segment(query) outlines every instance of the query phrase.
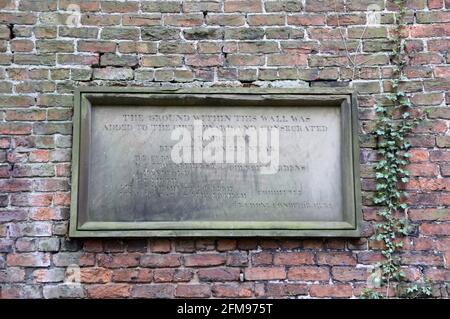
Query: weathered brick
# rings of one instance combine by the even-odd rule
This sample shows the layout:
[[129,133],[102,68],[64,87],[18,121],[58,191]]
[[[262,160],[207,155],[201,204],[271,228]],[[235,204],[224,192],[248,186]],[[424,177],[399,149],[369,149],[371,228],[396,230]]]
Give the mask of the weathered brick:
[[65,274],[65,269],[63,268],[54,268],[52,269],[39,269],[34,271],[33,274],[33,278],[36,282],[41,283],[52,283],[61,282],[64,280]]
[[130,296],[131,285],[126,284],[111,284],[96,285],[87,285],[87,293],[90,298],[97,299],[102,299],[109,298],[107,299],[118,298],[125,298]]
[[343,252],[325,252],[321,253],[317,253],[317,260],[318,264],[325,265],[356,265],[356,258],[352,254]]
[[263,65],[265,60],[263,55],[237,54],[229,54],[227,57],[227,63],[232,66],[254,66]]
[[365,281],[370,274],[369,270],[365,268],[359,268],[361,269],[350,267],[333,267],[331,273],[332,271],[332,276],[334,280],[345,282],[350,281]]
[[327,267],[307,266],[300,267],[290,267],[287,276],[289,280],[312,281],[328,281],[330,277],[329,273],[329,269]]
[[127,67],[133,67],[137,66],[138,62],[138,57],[135,55],[127,55],[123,54],[119,56],[119,55],[108,53],[105,54],[100,57],[100,65],[102,66],[106,66]]
[[229,268],[224,267],[220,268],[210,268],[198,270],[197,274],[200,281],[237,281],[239,280],[240,270],[237,268]]
[[152,267],[156,268],[161,267],[177,267],[181,265],[181,256],[178,254],[170,254],[166,255],[154,254],[149,254],[148,255],[144,255],[141,259],[140,264],[145,267]]
[[225,29],[224,37],[228,40],[232,39],[237,40],[258,40],[263,38],[264,36],[264,29],[257,27],[245,27],[241,28],[239,27],[237,28]]
[[97,260],[97,265],[101,267],[108,268],[121,268],[134,267],[138,266],[140,262],[141,254],[137,253],[116,253],[114,254],[97,254],[96,258]]
[[195,27],[194,28],[184,29],[183,31],[183,35],[186,40],[219,40],[223,38],[224,33],[222,29],[220,28]]
[[212,293],[214,297],[223,298],[240,298],[251,297],[253,294],[253,286],[248,283],[241,284],[233,283],[227,284],[214,284],[212,287]]
[[206,17],[206,21],[207,25],[232,26],[241,26],[245,24],[245,16],[240,14],[208,14]]
[[19,10],[24,11],[36,11],[40,12],[49,11],[53,11],[57,9],[57,0],[21,0],[19,4]]
[[314,262],[314,258],[312,253],[308,252],[286,252],[284,253],[276,253],[274,256],[274,264],[277,265],[292,265],[313,264]]
[[116,43],[111,41],[78,41],[78,51],[83,52],[104,52],[102,53],[111,52],[115,52],[116,48]]
[[158,283],[167,282],[188,282],[192,279],[194,275],[194,271],[190,269],[167,269],[161,268],[163,269],[155,269],[154,274],[154,279],[153,277],[154,282],[160,282]]
[[81,285],[65,284],[60,284],[58,285],[44,286],[43,291],[44,298],[49,299],[72,298],[84,298],[86,295],[84,290]]
[[144,283],[151,282],[153,278],[153,270],[147,269],[116,269],[118,270],[114,270],[113,274],[112,281],[117,282],[131,283],[129,282],[137,283]]
[[143,28],[141,34],[142,39],[145,40],[157,41],[160,40],[176,40],[180,39],[180,29],[176,28],[157,26],[153,26],[151,27]]
[[294,296],[300,296],[308,294],[308,285],[301,283],[267,283],[266,290],[263,296],[275,297]]
[[81,266],[93,266],[95,262],[95,260],[94,255],[89,253],[75,252],[60,252],[58,253],[53,255],[52,259],[55,266],[62,267],[66,267],[73,264]]
[[224,11],[227,12],[262,12],[262,1],[258,0],[224,0]]
[[167,55],[163,56],[143,56],[141,60],[141,62],[142,66],[147,67],[169,67],[182,66],[182,56],[176,55]]
[[94,69],[93,77],[94,79],[107,80],[129,80],[133,79],[134,74],[132,69],[130,68],[122,68],[104,67],[106,68],[102,68]]
[[30,267],[48,267],[50,264],[50,255],[47,253],[39,253],[21,253],[11,254],[7,255],[7,265],[11,267],[17,266]]
[[268,0],[270,1],[265,1],[264,6],[265,4],[265,10],[268,12],[298,12],[302,10],[302,1],[298,0],[278,0],[274,1],[272,0]]
[[204,267],[221,265],[225,264],[225,255],[221,254],[216,254],[204,253],[206,254],[201,254],[189,255],[184,257],[184,262],[185,266],[190,267]]
[[196,67],[205,67],[218,66],[223,64],[223,59],[221,55],[209,55],[211,54],[204,55],[201,54],[197,55],[190,55],[186,56],[186,65],[188,65]]
[[101,1],[101,8],[102,12],[109,13],[118,13],[137,12],[139,9],[139,3],[134,1],[119,2],[113,1]]
[[102,29],[101,34],[101,39],[108,40],[139,40],[140,35],[140,31],[138,28],[124,27],[118,28],[120,27],[106,27]]
[[132,288],[132,294],[131,292],[132,297],[139,298],[173,298],[175,290],[175,287],[171,284],[145,284],[143,285],[137,285]]
[[80,278],[82,283],[107,283],[111,281],[112,275],[112,271],[104,268],[97,268],[99,267],[91,268],[84,268],[84,267],[80,269]]
[[172,13],[177,13],[181,11],[182,7],[182,1],[174,0],[176,1],[170,0],[165,0],[155,1],[151,0],[153,1],[143,1],[141,4],[141,10],[144,11],[151,12]]
[[334,285],[312,285],[310,289],[310,295],[313,297],[327,297],[342,298],[347,297],[347,298],[352,296],[352,288],[350,285],[342,284],[336,284]]

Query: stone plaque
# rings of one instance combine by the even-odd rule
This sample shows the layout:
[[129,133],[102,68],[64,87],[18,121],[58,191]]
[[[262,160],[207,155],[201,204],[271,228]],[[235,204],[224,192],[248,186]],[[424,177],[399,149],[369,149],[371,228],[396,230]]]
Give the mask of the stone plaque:
[[272,90],[250,89],[155,90],[103,88],[77,90],[74,121],[73,180],[70,235],[75,237],[104,236],[358,236],[360,219],[357,134],[354,105],[351,94],[331,91]]

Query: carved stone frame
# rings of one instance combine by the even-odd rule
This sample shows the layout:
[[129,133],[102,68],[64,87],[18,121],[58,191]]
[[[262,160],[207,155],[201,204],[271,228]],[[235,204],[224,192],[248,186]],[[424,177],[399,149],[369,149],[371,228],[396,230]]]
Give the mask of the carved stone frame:
[[[153,88],[87,87],[75,89],[74,99],[72,166],[72,183],[69,233],[69,237],[190,237],[194,236],[235,237],[356,237],[360,236],[361,210],[361,203],[359,147],[357,110],[355,97],[351,91],[341,88],[264,89],[260,88],[170,88],[163,89]],[[92,106],[111,105],[148,105],[152,99],[161,99],[168,103],[188,103],[191,99],[198,103],[213,103],[219,107],[232,101],[234,106],[244,105],[250,101],[259,105],[280,105],[335,106],[341,108],[342,136],[341,155],[343,197],[345,222],[328,221],[288,222],[284,221],[252,222],[213,222],[197,221],[175,222],[84,222],[87,189],[86,182],[89,172],[88,161],[91,124],[90,119]]]

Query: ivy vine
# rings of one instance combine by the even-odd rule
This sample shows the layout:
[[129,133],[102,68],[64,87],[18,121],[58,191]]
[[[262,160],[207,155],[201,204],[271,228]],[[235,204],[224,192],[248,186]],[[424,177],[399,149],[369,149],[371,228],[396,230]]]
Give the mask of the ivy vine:
[[394,0],[399,9],[396,18],[392,36],[394,47],[391,57],[391,62],[393,66],[392,89],[390,93],[386,93],[385,97],[390,101],[389,106],[376,106],[377,117],[373,133],[377,141],[377,153],[380,160],[374,165],[376,185],[376,192],[372,202],[381,207],[377,213],[381,218],[381,222],[375,224],[376,232],[374,239],[383,243],[382,253],[385,258],[382,262],[376,264],[368,281],[371,287],[363,290],[360,297],[377,299],[390,297],[391,288],[395,288],[397,297],[409,298],[430,297],[432,292],[428,281],[422,284],[413,283],[408,286],[400,282],[406,277],[401,267],[401,259],[399,255],[399,251],[403,245],[403,239],[410,234],[411,228],[406,217],[407,207],[405,199],[409,195],[399,187],[409,181],[409,171],[405,168],[409,161],[410,155],[408,151],[411,146],[406,136],[421,119],[410,114],[409,110],[411,106],[406,95],[398,84],[404,79],[403,72],[406,65],[406,56],[402,34],[405,23],[405,0]]

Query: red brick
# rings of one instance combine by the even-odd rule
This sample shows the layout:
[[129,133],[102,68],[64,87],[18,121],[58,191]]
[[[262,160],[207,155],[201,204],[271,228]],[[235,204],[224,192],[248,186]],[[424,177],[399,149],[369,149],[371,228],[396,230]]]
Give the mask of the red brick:
[[81,276],[81,282],[84,283],[107,283],[111,281],[112,275],[112,271],[104,268],[81,268],[80,272]]
[[202,269],[198,270],[197,274],[200,281],[239,281],[240,270],[237,268],[232,268],[221,267],[217,268],[212,268]]
[[140,264],[145,267],[159,268],[160,267],[177,267],[181,265],[181,256],[177,254],[169,254],[165,255],[159,254],[148,254],[143,256],[142,256]]
[[58,192],[54,194],[54,204],[58,206],[70,206],[70,204],[71,198],[70,193],[64,193]]
[[333,298],[351,297],[352,295],[352,287],[349,285],[340,285],[336,284],[338,285],[312,285],[310,289],[310,295],[313,297],[335,297]]
[[257,15],[249,15],[248,17],[248,21],[249,25],[263,26],[280,25],[284,25],[285,23],[285,16],[282,14],[259,14]]
[[420,225],[419,230],[421,234],[426,235],[445,236],[449,236],[450,234],[450,223],[444,223],[440,224],[424,224]]
[[274,264],[277,265],[293,265],[312,264],[314,263],[313,256],[313,254],[309,252],[287,252],[285,253],[276,253],[274,257]]
[[424,163],[426,164],[411,164],[407,166],[408,171],[409,171],[411,176],[428,176],[432,177],[433,176],[437,176],[438,168],[436,164],[428,163]]
[[370,274],[370,270],[366,268],[343,267],[342,267],[333,267],[332,270],[332,278],[338,281],[351,281],[356,280],[361,281],[365,281]]
[[282,267],[257,267],[253,268],[246,268],[245,271],[245,279],[249,281],[260,280],[270,280],[285,279],[286,277],[286,272],[284,268]]
[[34,150],[30,152],[29,159],[32,162],[48,162],[50,157],[50,151],[46,150]]
[[447,252],[446,252],[442,255],[444,255],[444,260],[445,266],[446,268],[450,268],[450,251],[449,251]]
[[450,25],[446,24],[442,24],[437,23],[429,25],[428,24],[422,25],[415,25],[410,27],[411,35],[414,38],[423,38],[440,36],[444,37],[446,36],[450,36]]
[[84,241],[83,249],[87,252],[102,252],[103,250],[103,241],[98,239],[92,239]]
[[133,282],[142,283],[151,282],[153,278],[153,271],[149,269],[118,269],[113,271],[112,277],[112,281],[117,282]]
[[173,298],[174,292],[174,286],[170,284],[147,284],[143,285],[137,285],[133,288],[132,292],[132,296],[136,298]]
[[308,26],[312,26],[325,25],[326,21],[325,15],[319,14],[295,14],[293,15],[289,15],[287,18],[287,23],[290,25]]
[[111,268],[134,267],[138,266],[141,255],[137,253],[121,253],[117,254],[97,254],[97,260],[98,266],[102,267]]
[[235,283],[231,283],[227,284],[214,284],[212,287],[212,293],[214,297],[221,298],[247,298],[253,296],[253,286],[248,283],[239,284]]
[[33,273],[33,277],[36,282],[41,283],[57,282],[61,282],[64,280],[65,274],[65,269],[63,268],[55,268],[53,269],[39,269],[34,271]]
[[434,244],[432,238],[414,238],[413,241],[413,246],[415,250],[429,250],[433,249]]
[[167,282],[188,282],[192,279],[194,275],[194,271],[190,269],[155,269],[154,272],[154,282],[160,282],[158,283]]
[[217,242],[217,250],[220,251],[228,251],[236,249],[237,243],[235,239],[219,239]]
[[166,239],[155,239],[157,240],[152,240],[150,243],[150,249],[152,252],[159,253],[167,253],[171,251],[171,241]]
[[446,78],[446,79],[450,78],[450,66],[435,66],[433,72],[436,78]]
[[329,270],[327,267],[307,266],[301,267],[291,267],[288,272],[287,276],[289,280],[312,281],[328,281],[330,277],[329,274]]
[[413,252],[402,255],[402,260],[403,264],[408,265],[417,265],[438,266],[442,266],[443,264],[443,260],[442,256],[434,254],[422,252],[418,253],[416,252]]
[[211,293],[211,290],[209,285],[203,284],[178,284],[175,291],[175,296],[177,297],[188,298],[205,298],[210,297]]
[[206,254],[198,254],[185,256],[184,261],[185,266],[190,267],[204,267],[221,265],[225,264],[225,255],[221,254],[208,254],[204,253]]
[[34,220],[56,220],[63,219],[63,217],[59,209],[47,207],[41,207],[39,208],[35,208],[31,210],[30,214],[30,218]]
[[1,124],[0,125],[0,134],[5,135],[23,135],[30,134],[32,129],[32,125],[29,123],[3,123]]
[[168,15],[165,16],[163,21],[164,25],[179,26],[184,27],[201,26],[203,23],[203,14],[201,13],[194,13],[192,14]]
[[441,190],[448,191],[450,190],[450,180],[442,178],[437,178],[433,179],[427,178],[412,178],[406,185],[406,189],[418,190],[433,191],[437,191]]
[[49,206],[52,202],[52,194],[42,194],[36,193],[38,194],[24,193],[21,193],[17,194],[12,194],[11,197],[11,205],[16,206]]
[[78,51],[83,52],[93,52],[114,53],[116,49],[116,43],[111,41],[79,41],[78,44]]
[[425,272],[424,276],[429,279],[433,281],[433,282],[440,281],[446,282],[450,281],[450,270],[448,269],[429,269]]
[[264,296],[274,297],[297,296],[308,295],[308,285],[301,283],[268,283],[266,287],[266,292],[265,290]]
[[356,265],[356,260],[355,256],[350,253],[340,252],[321,252],[317,254],[317,260],[318,264],[325,265]]
[[435,241],[435,245],[437,250],[442,251],[450,251],[450,238],[437,238]]
[[411,163],[426,162],[429,160],[429,153],[427,150],[419,149],[413,149],[408,152],[411,154],[410,161]]
[[213,55],[207,54],[209,55],[190,55],[186,56],[186,64],[189,65],[196,67],[205,67],[218,66],[223,64],[223,60],[221,55]]
[[265,265],[271,265],[273,262],[273,254],[270,252],[259,252],[257,253],[252,253],[251,257],[252,263],[252,265],[256,266]]
[[428,2],[428,8],[431,9],[441,9],[443,6],[443,1],[441,0],[430,0],[426,1]]

